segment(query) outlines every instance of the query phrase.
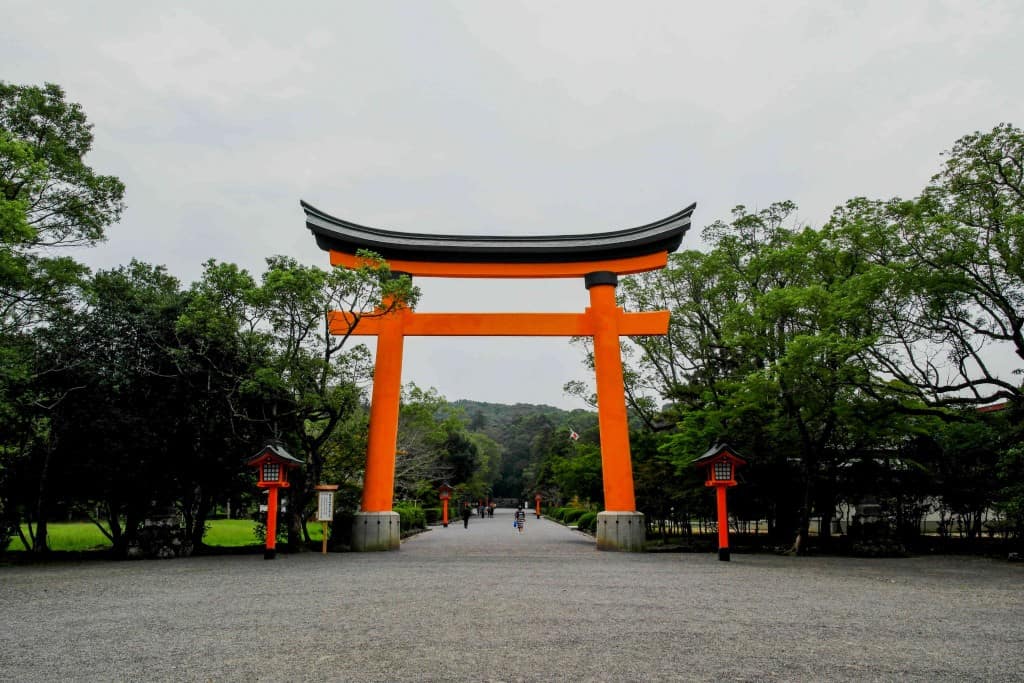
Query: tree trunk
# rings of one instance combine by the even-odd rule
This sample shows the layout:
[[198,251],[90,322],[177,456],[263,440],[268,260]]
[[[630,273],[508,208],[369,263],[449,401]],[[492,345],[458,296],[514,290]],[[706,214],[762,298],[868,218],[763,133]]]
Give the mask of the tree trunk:
[[48,475],[53,446],[51,436],[44,449],[44,454],[39,479],[35,509],[36,527],[31,552],[35,554],[44,554],[48,552],[48,528],[47,524],[49,511],[48,506]]
[[200,489],[193,503],[191,514],[186,513],[185,517],[187,526],[186,528],[189,539],[193,549],[198,549],[204,547],[203,538],[205,534],[205,525],[212,507],[212,503],[207,496]]
[[809,531],[811,507],[811,485],[808,477],[805,477],[804,488],[801,506],[799,513],[799,528],[795,539],[791,548],[792,553],[798,555],[806,554],[809,546]]
[[309,540],[308,531],[305,527],[303,516],[304,502],[301,490],[305,485],[305,481],[294,481],[289,491],[288,502],[288,509],[285,520],[287,531],[287,541],[288,551],[294,553],[304,551]]

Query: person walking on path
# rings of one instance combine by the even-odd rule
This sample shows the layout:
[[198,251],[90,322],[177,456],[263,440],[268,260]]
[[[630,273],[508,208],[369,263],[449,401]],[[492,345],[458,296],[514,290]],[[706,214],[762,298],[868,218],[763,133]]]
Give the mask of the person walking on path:
[[514,523],[518,534],[522,534],[525,526],[525,522],[526,516],[524,509],[522,507],[518,507],[515,513],[515,519]]
[[462,512],[462,516],[464,523],[464,528],[468,529],[468,525],[469,519],[472,514],[472,509],[467,501],[463,506]]

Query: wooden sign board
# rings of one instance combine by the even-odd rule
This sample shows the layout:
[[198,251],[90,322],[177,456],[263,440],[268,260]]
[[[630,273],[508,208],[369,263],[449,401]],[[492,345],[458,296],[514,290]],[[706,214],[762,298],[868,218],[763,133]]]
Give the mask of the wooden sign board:
[[334,491],[319,491],[318,504],[317,521],[329,522],[333,521],[334,500]]

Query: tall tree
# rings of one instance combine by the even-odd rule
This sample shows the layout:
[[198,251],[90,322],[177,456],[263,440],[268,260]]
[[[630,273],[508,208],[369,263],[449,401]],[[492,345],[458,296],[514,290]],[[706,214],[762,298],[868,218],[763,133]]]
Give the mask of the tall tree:
[[805,547],[810,516],[815,509],[827,518],[835,504],[827,492],[844,449],[849,417],[867,409],[872,400],[858,388],[871,377],[871,368],[864,363],[863,352],[874,343],[877,295],[888,281],[869,262],[847,249],[847,242],[857,237],[832,229],[787,228],[796,206],[783,201],[755,214],[737,207],[732,223],[715,222],[704,233],[712,249],[706,254],[686,253],[673,258],[668,270],[628,281],[622,292],[625,304],[638,307],[667,306],[673,313],[673,332],[668,338],[649,338],[638,341],[646,353],[640,370],[666,397],[674,400],[680,427],[662,446],[672,453],[679,473],[713,441],[727,439],[753,458],[753,468],[769,464],[777,494],[773,526],[796,535],[795,550]]
[[57,85],[21,86],[0,82],[0,265],[0,331],[11,332],[32,323],[59,296],[67,296],[68,287],[75,284],[85,269],[68,257],[53,256],[53,248],[91,245],[103,239],[106,227],[118,220],[123,209],[124,186],[116,177],[97,174],[84,160],[93,143],[92,128],[79,104],[66,101],[63,90]]
[[946,154],[946,163],[917,200],[893,200],[888,202],[852,201],[841,214],[847,223],[869,224],[899,237],[899,245],[888,254],[889,265],[901,278],[885,333],[874,355],[882,368],[916,398],[935,406],[980,405],[1006,399],[1014,404],[1016,412],[1024,411],[1022,385],[1014,376],[1024,370],[1024,144],[1024,131],[1003,123],[989,132],[964,135]]
[[85,292],[85,309],[52,326],[48,354],[59,366],[61,355],[76,358],[52,378],[68,394],[54,409],[46,445],[50,460],[52,494],[69,503],[79,503],[78,510],[92,518],[113,543],[115,554],[123,556],[134,541],[147,515],[156,508],[166,508],[175,504],[189,471],[181,467],[187,460],[188,441],[182,439],[189,397],[180,391],[173,356],[176,346],[175,323],[183,303],[179,283],[163,269],[134,261],[127,266],[96,273]]
[[457,411],[433,388],[425,390],[413,384],[403,387],[398,429],[395,477],[395,487],[398,497],[416,497],[421,490],[434,489],[444,480],[453,485],[464,483],[465,472],[457,472],[447,456],[447,443],[450,436],[464,427]]
[[[57,255],[59,247],[92,245],[103,238],[106,227],[118,219],[123,208],[124,185],[115,177],[96,174],[84,161],[94,139],[81,105],[66,101],[63,90],[58,85],[20,86],[0,81],[0,435],[0,526],[17,527],[18,510],[27,508],[11,500],[26,493],[19,477],[30,471],[45,475],[47,468],[35,460],[41,443],[49,443],[50,411],[62,397],[62,393],[46,394],[51,374],[59,368],[40,364],[47,354],[36,351],[40,324],[65,317],[77,302],[77,291],[87,271],[70,257]],[[41,538],[32,539],[32,547],[46,548],[45,521]]]
[[[233,378],[235,389],[228,394],[235,403],[236,415],[258,427],[267,438],[280,440],[307,466],[292,475],[286,527],[291,548],[298,549],[306,537],[303,513],[313,499],[314,486],[322,480],[327,453],[336,453],[332,439],[339,428],[359,409],[362,396],[359,383],[370,375],[366,347],[345,348],[351,332],[362,318],[385,315],[401,307],[414,305],[419,294],[407,276],[392,277],[385,261],[366,252],[363,266],[355,269],[335,268],[327,271],[298,264],[293,258],[271,257],[259,283],[243,271],[227,264],[208,263],[204,279],[195,289],[183,324],[225,344],[240,346],[251,362],[246,371]],[[328,312],[339,311],[346,314],[347,328],[333,332],[328,325]],[[216,358],[209,356],[205,360],[213,367]],[[207,344],[207,355],[216,348]]]

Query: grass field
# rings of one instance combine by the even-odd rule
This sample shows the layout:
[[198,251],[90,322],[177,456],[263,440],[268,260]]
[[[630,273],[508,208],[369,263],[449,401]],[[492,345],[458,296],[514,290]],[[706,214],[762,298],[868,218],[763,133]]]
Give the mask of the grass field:
[[[77,551],[100,550],[111,547],[111,543],[94,524],[85,522],[72,522],[68,523],[52,523],[48,525],[49,545],[52,551]],[[211,520],[203,541],[211,547],[241,547],[262,545],[253,533],[255,522],[248,520]],[[307,525],[311,539],[316,542],[322,540],[322,528],[320,523],[311,523]],[[13,551],[24,551],[24,547],[19,538],[15,536],[7,550]]]

